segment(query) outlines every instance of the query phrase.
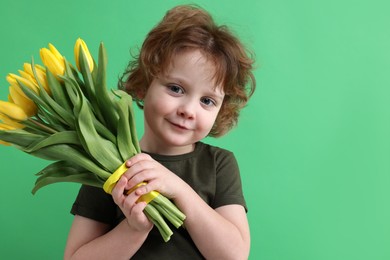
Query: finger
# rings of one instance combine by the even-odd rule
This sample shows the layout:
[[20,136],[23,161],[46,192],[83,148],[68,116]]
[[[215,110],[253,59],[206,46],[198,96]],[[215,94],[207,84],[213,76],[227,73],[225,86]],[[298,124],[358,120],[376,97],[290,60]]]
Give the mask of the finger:
[[124,172],[123,176],[124,175],[129,179],[143,171],[152,167],[153,167],[153,164],[151,160],[143,160],[143,159],[139,157],[138,159],[132,160],[133,159],[132,157],[131,161],[127,161],[127,163],[126,167],[128,167],[128,169]]
[[154,178],[155,178],[155,173],[153,163],[142,161],[137,163],[127,170],[124,175],[125,175],[128,180],[128,185],[127,183],[126,189],[130,189],[134,187],[136,185],[142,182],[146,182]]
[[127,182],[127,177],[126,179],[123,175],[118,181],[114,187],[111,193],[112,196],[115,203],[120,206],[122,205],[124,200],[125,200],[125,196],[124,193]]
[[147,205],[147,203],[143,202],[139,202],[134,205],[131,212],[132,219],[133,219],[138,223],[139,223],[146,228],[151,229],[153,226],[153,224],[146,215],[145,216],[144,210]]
[[146,184],[156,179],[157,175],[156,171],[152,168],[153,169],[145,169],[139,172],[130,178],[129,179],[127,185],[130,187],[134,187],[139,184],[141,183]]
[[136,204],[139,197],[135,192],[132,192],[126,196],[123,204],[123,210],[127,212],[131,212]]
[[135,194],[139,196],[141,196],[150,192],[153,190],[152,187],[154,185],[149,184],[151,183],[146,183],[146,184],[139,187],[135,190]]
[[133,206],[133,210],[132,213],[137,214],[144,215],[143,211],[147,205],[147,203],[145,202],[138,202]]
[[126,166],[129,167],[130,167],[138,162],[145,160],[150,160],[151,158],[151,156],[145,153],[140,153],[138,154],[137,154],[132,157],[126,161]]

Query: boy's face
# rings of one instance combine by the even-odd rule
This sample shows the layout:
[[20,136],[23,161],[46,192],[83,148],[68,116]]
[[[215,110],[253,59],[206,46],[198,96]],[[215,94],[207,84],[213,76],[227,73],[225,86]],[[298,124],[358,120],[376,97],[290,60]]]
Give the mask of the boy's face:
[[164,154],[169,155],[187,153],[193,150],[193,144],[207,136],[213,125],[223,102],[224,94],[221,86],[216,86],[213,79],[214,71],[214,64],[206,59],[200,51],[196,50],[191,50],[177,54],[173,59],[171,65],[166,71],[166,73],[153,80],[144,98],[145,131],[141,143],[142,149],[148,152]]

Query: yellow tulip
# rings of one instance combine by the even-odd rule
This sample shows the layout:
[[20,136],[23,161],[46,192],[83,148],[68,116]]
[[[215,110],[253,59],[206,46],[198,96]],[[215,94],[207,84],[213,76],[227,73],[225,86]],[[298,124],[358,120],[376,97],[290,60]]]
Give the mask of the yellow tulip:
[[63,57],[58,51],[52,44],[49,44],[49,49],[45,48],[40,49],[40,56],[43,63],[50,71],[52,73],[58,78],[58,75],[64,75],[65,67],[65,61]]
[[13,130],[16,129],[6,124],[2,123],[0,123],[0,130]]
[[9,100],[10,102],[15,104],[22,108],[29,117],[34,116],[37,112],[37,108],[36,104],[23,93],[19,87],[19,89],[14,86],[11,85],[9,88]]
[[9,102],[14,103],[14,102],[11,96],[9,94],[8,97]]
[[36,83],[36,81],[33,75],[31,75],[24,71],[20,70],[18,70],[19,73],[21,77],[22,77],[32,82]]
[[38,94],[39,91],[37,90],[39,89],[38,85],[34,82],[25,78],[22,77],[15,74],[9,73],[6,78],[6,79],[12,86],[16,86],[20,88],[18,81],[20,82],[27,87],[34,91]]
[[4,114],[3,115],[8,117],[11,119],[18,121],[23,121],[28,119],[28,117],[24,110],[20,107],[14,103],[4,101],[0,101],[0,114]]
[[32,65],[28,63],[24,63],[23,68],[25,73],[26,73],[31,76],[36,84],[38,85],[38,80],[39,82],[49,94],[51,93],[50,89],[48,86],[47,80],[46,77],[46,73],[45,68],[40,65],[36,64],[34,66],[36,73],[37,78],[36,79],[32,69]]
[[85,42],[80,38],[79,37],[76,41],[74,48],[74,52],[76,64],[80,72],[79,58],[80,56],[80,46],[81,48],[85,54],[87,59],[88,65],[90,72],[92,72],[94,67],[94,62],[92,57]]
[[[19,85],[15,84],[16,85],[10,85],[10,89],[11,87],[19,93],[19,95],[21,95],[26,98],[28,98],[28,97],[24,92]],[[8,101],[14,103],[15,103],[11,95],[8,95]]]
[[3,130],[11,130],[24,128],[24,125],[17,122],[4,115],[0,114],[0,121],[2,121],[2,123],[0,124]]

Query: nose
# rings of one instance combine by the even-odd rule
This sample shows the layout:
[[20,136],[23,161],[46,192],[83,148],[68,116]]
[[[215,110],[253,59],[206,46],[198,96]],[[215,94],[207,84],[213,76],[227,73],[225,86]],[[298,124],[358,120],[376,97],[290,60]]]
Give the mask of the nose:
[[187,119],[194,119],[195,117],[196,106],[196,102],[189,100],[184,100],[186,101],[182,102],[178,108],[177,112],[179,116],[180,116]]

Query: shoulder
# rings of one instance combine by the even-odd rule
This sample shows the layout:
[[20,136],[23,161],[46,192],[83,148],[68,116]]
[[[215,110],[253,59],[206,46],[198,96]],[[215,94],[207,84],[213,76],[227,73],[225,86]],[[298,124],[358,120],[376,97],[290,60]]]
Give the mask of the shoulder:
[[198,142],[196,146],[195,152],[199,155],[214,158],[214,160],[219,161],[231,160],[235,161],[235,158],[234,153],[226,149],[216,146],[208,144],[202,142]]
[[195,151],[202,152],[208,152],[214,154],[219,154],[224,155],[233,154],[232,152],[226,149],[217,146],[211,145],[203,142],[199,142],[195,144],[197,145],[196,146]]

